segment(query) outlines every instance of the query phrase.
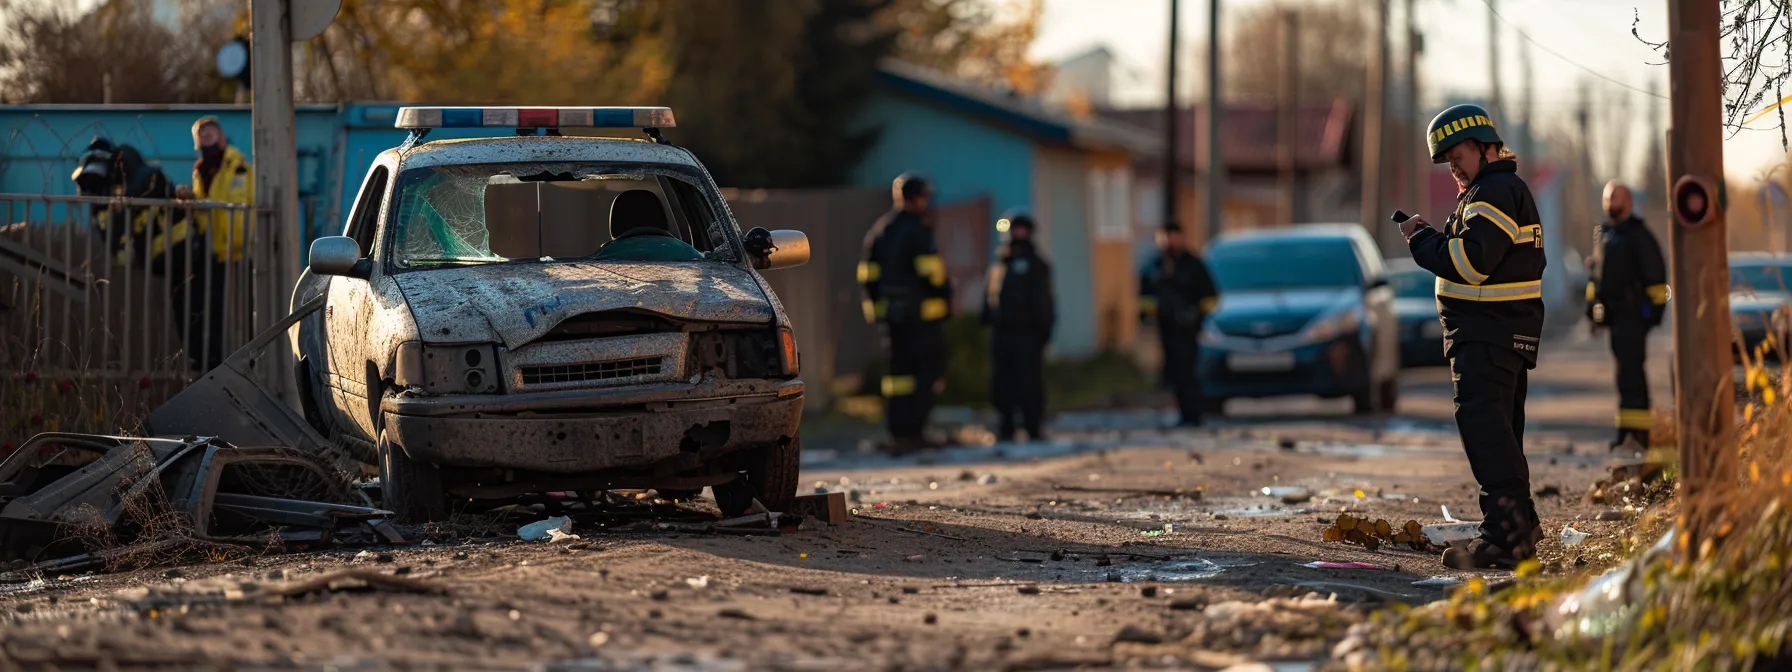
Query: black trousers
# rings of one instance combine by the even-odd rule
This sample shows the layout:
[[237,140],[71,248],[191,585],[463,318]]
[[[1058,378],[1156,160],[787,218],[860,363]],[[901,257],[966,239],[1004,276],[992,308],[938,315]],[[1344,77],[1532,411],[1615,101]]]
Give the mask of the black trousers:
[[1165,375],[1176,398],[1181,424],[1200,424],[1204,402],[1199,371],[1199,333],[1194,331],[1160,328],[1159,333],[1164,357]]
[[1450,363],[1455,393],[1455,418],[1474,477],[1479,485],[1479,503],[1484,516],[1481,536],[1488,542],[1518,553],[1520,558],[1529,557],[1541,532],[1529,485],[1528,464],[1523,452],[1524,408],[1527,384],[1527,361],[1507,347],[1477,342],[1456,344]]
[[1619,397],[1619,407],[1616,424],[1620,442],[1629,434],[1636,434],[1642,443],[1647,444],[1652,423],[1649,388],[1645,371],[1647,327],[1640,317],[1623,316],[1613,320],[1609,325],[1611,350],[1616,362],[1616,385]]
[[943,322],[925,322],[911,325],[888,325],[889,371],[883,381],[882,388],[886,401],[886,421],[891,437],[898,439],[920,439],[935,402],[935,388],[944,373],[949,351]]
[[1044,370],[1045,335],[1024,331],[995,329],[991,343],[991,401],[999,416],[998,438],[1005,441],[1014,439],[1017,427],[1026,431],[1030,440],[1041,438],[1045,405]]
[[226,280],[226,265],[216,260],[210,252],[208,239],[197,237],[172,246],[164,257],[156,259],[154,272],[168,276],[172,309],[185,338],[185,351],[191,366],[203,372],[220,364],[227,353],[225,340]]

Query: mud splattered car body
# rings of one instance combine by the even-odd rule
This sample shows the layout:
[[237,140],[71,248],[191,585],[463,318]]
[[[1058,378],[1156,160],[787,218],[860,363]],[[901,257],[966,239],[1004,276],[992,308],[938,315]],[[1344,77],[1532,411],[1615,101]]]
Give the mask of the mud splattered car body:
[[[785,501],[793,494],[803,392],[790,320],[758,270],[801,264],[807,257],[807,241],[794,231],[741,233],[713,181],[692,152],[662,142],[534,135],[409,143],[381,154],[370,169],[342,236],[317,240],[294,302],[327,295],[324,313],[301,323],[295,342],[307,415],[366,460],[379,465],[389,500],[396,490],[416,519],[445,515],[445,500],[500,498],[530,492],[642,487],[682,492],[715,485],[718,502]],[[600,223],[607,209],[611,233],[653,219],[655,243],[692,251],[676,261],[629,258]],[[650,206],[624,213],[624,200]]]

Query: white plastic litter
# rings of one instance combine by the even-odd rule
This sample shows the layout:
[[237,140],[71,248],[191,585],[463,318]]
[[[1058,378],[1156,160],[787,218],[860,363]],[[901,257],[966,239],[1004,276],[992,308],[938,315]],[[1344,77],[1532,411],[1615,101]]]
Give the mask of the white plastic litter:
[[1451,515],[1446,506],[1441,506],[1442,514],[1447,523],[1423,526],[1421,531],[1430,543],[1441,546],[1458,541],[1466,541],[1480,536],[1480,521],[1461,521],[1456,519]]
[[517,532],[518,537],[525,541],[543,541],[556,540],[551,531],[557,531],[563,535],[570,535],[572,523],[569,517],[560,516],[550,518],[520,527]]
[[706,588],[709,583],[710,577],[707,575],[691,578],[687,578],[685,582],[691,589],[701,589]]
[[1577,546],[1583,543],[1593,535],[1578,530],[1569,525],[1565,525],[1560,534],[1561,541],[1565,547],[1572,548]]

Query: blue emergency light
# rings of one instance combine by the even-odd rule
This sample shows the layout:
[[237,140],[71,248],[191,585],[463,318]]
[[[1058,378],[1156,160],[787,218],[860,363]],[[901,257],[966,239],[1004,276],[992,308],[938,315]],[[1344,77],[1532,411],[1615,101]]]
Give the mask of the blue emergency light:
[[515,108],[463,107],[402,107],[397,115],[394,127],[413,131],[436,128],[497,128],[544,129],[585,127],[590,128],[640,128],[655,129],[676,127],[673,112],[667,107],[537,107]]

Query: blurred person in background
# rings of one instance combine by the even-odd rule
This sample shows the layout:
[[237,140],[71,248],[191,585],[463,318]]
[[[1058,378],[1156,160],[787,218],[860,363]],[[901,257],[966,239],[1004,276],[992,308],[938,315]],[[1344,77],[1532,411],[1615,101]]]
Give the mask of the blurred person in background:
[[1204,321],[1218,303],[1218,290],[1204,261],[1190,250],[1180,226],[1171,222],[1159,230],[1157,239],[1160,250],[1154,288],[1159,335],[1162,346],[1165,374],[1175,395],[1179,414],[1178,426],[1197,427],[1204,423],[1201,416],[1204,404],[1198,370],[1200,337]]
[[991,327],[991,400],[999,416],[997,439],[1006,442],[1015,440],[1017,428],[1024,429],[1029,441],[1041,441],[1045,400],[1044,355],[1055,325],[1055,300],[1050,266],[1037,252],[1032,238],[1036,224],[1027,212],[1012,209],[1000,217],[995,226],[1003,242],[996,262],[989,267],[982,321]]
[[1602,327],[1610,330],[1610,347],[1616,362],[1616,386],[1620,397],[1616,419],[1617,435],[1609,447],[1639,453],[1648,448],[1653,421],[1646,371],[1646,340],[1648,332],[1662,323],[1669,298],[1665,263],[1658,242],[1642,220],[1633,213],[1633,194],[1622,182],[1613,180],[1604,187],[1603,204],[1609,220],[1595,229],[1596,250],[1589,263],[1591,273],[1587,287],[1588,315],[1595,331]]
[[[202,241],[192,246],[194,275],[187,282],[188,309],[185,314],[190,341],[205,344],[193,351],[206,367],[218,363],[225,352],[225,328],[227,264],[244,260],[252,212],[224,209],[210,209],[193,213],[195,241]],[[192,126],[193,143],[200,154],[194,165],[191,184],[177,188],[177,197],[228,204],[252,204],[254,197],[253,169],[239,150],[230,145],[217,117],[207,116],[199,119]]]
[[864,294],[863,307],[867,321],[883,325],[889,354],[887,372],[880,385],[886,401],[886,422],[891,435],[890,452],[903,453],[938,447],[923,434],[937,396],[943,391],[949,350],[944,321],[950,316],[951,287],[935,242],[931,207],[932,185],[924,175],[911,172],[897,176],[892,185],[894,208],[878,220],[866,235],[864,257],[857,270]]

